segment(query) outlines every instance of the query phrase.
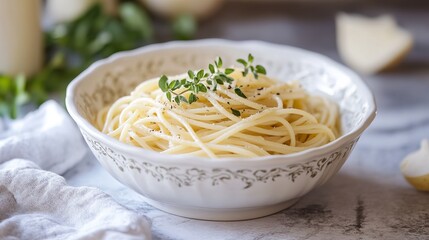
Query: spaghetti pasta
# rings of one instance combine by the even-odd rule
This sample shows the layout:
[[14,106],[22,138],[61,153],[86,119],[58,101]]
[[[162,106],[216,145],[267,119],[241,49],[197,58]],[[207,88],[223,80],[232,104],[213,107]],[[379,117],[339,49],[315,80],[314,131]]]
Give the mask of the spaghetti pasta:
[[[157,79],[148,80],[141,83],[130,95],[120,98],[110,106],[104,108],[97,114],[96,125],[101,131],[123,142],[158,152],[170,154],[186,154],[214,158],[237,157],[253,157],[277,154],[290,154],[323,145],[336,139],[339,135],[339,113],[337,105],[325,97],[309,95],[297,82],[287,83],[276,81],[262,74],[258,79],[251,75],[243,76],[242,72],[236,69],[230,76],[234,82],[218,86],[216,91],[199,92],[197,96],[199,100],[191,104],[170,102],[159,87]],[[234,92],[235,87],[239,87],[247,97],[241,97]],[[187,78],[184,73],[180,78]]]

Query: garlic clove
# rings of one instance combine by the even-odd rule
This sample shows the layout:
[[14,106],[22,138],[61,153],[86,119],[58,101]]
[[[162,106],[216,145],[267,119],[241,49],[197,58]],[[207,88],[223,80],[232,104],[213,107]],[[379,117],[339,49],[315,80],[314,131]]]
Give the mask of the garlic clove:
[[393,67],[401,62],[401,61],[411,49],[413,44],[413,39],[410,33],[396,25],[395,19],[391,16],[386,15],[375,18],[370,18],[358,15],[341,13],[337,15],[336,19],[337,33],[337,44],[340,56],[346,64],[358,71],[365,73],[375,73]]
[[407,181],[418,190],[425,191],[429,191],[429,141],[425,138],[421,143],[421,148],[417,151],[410,154],[405,157],[400,166],[401,171]]
[[418,190],[423,191],[429,191],[429,174],[425,174],[427,175],[416,177],[409,177],[405,176],[405,179],[413,186]]

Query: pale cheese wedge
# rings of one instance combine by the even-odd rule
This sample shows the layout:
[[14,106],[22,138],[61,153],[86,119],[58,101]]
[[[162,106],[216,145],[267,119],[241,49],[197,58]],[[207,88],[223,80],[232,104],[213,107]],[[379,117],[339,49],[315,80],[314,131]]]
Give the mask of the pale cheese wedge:
[[411,49],[413,44],[413,39],[411,34],[398,26],[392,16],[385,15],[375,18],[370,18],[358,15],[339,13],[336,18],[337,38],[337,46],[341,57],[345,63],[354,69],[360,72],[369,74],[378,72],[396,65],[404,58]]

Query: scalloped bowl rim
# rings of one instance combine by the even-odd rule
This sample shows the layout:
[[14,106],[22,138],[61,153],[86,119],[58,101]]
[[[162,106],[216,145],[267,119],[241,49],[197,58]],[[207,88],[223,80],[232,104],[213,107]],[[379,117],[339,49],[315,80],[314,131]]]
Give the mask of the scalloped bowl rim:
[[[365,129],[369,126],[375,117],[377,112],[375,99],[371,91],[364,81],[353,71],[339,63],[321,54],[295,47],[284,45],[252,40],[244,41],[236,41],[220,39],[206,39],[202,40],[182,41],[175,41],[153,44],[132,50],[119,52],[114,54],[107,58],[95,62],[79,75],[68,85],[66,93],[66,108],[79,127],[91,134],[100,138],[103,142],[121,149],[122,151],[136,155],[146,156],[151,155],[157,159],[158,163],[165,163],[172,162],[176,163],[189,162],[202,164],[205,163],[215,163],[224,162],[246,164],[244,163],[264,161],[266,163],[279,160],[283,162],[289,160],[302,161],[327,153],[360,136]],[[162,49],[170,49],[185,46],[189,47],[195,45],[201,46],[208,45],[226,45],[224,44],[245,46],[252,45],[264,45],[273,48],[281,48],[318,58],[322,60],[332,67],[337,69],[348,76],[352,80],[363,93],[369,107],[361,123],[346,134],[327,144],[295,153],[288,154],[246,158],[222,158],[212,159],[207,157],[203,157],[181,154],[164,154],[124,143],[99,131],[79,113],[74,102],[76,88],[80,82],[88,79],[87,76],[96,69],[124,58],[127,58]],[[149,159],[153,157],[145,157],[145,159]]]

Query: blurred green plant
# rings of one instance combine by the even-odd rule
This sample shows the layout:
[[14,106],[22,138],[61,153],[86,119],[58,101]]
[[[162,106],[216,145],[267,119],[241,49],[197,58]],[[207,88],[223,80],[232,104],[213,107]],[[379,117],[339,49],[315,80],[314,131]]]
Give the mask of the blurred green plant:
[[64,95],[67,84],[76,76],[90,65],[94,60],[106,57],[116,52],[131,49],[141,44],[147,43],[151,41],[153,34],[152,23],[143,9],[139,5],[127,2],[120,5],[117,17],[104,14],[101,4],[96,4],[85,13],[74,21],[57,25],[51,30],[46,33],[46,45],[47,51],[51,56],[46,64],[45,68],[38,74],[34,78],[30,79],[28,88],[34,102],[38,104],[44,102],[47,98],[49,93],[55,92]]
[[45,101],[51,93],[65,94],[65,90],[68,83],[95,60],[106,57],[116,52],[131,49],[143,44],[151,42],[153,35],[152,23],[145,11],[139,5],[129,2],[124,2],[119,7],[118,16],[105,15],[100,4],[96,4],[81,16],[72,22],[60,24],[55,26],[45,34],[45,45],[47,56],[45,66],[37,75],[27,78],[22,75],[15,77],[0,75],[0,116],[7,116],[11,118],[17,118],[20,106],[30,101],[39,104]]
[[83,64],[87,64],[97,58],[106,57],[118,51],[127,50],[135,47],[139,43],[147,43],[153,38],[153,30],[151,21],[145,11],[139,6],[130,2],[125,2],[119,6],[118,16],[111,16],[104,13],[100,4],[96,4],[80,17],[72,22],[58,25],[47,33],[47,46],[56,48],[59,51],[71,51],[77,54]]
[[[119,7],[117,16],[108,15],[104,13],[101,4],[96,4],[78,18],[70,22],[57,25],[45,33],[45,49],[48,56],[43,69],[36,76],[26,77],[22,75],[16,77],[0,75],[0,117],[5,116],[12,118],[18,117],[20,106],[30,101],[38,105],[48,99],[51,94],[58,94],[60,98],[64,98],[66,88],[69,82],[90,65],[95,60],[109,56],[115,52],[127,50],[152,42],[154,34],[153,25],[147,13],[137,4],[130,2],[122,2]],[[195,35],[197,26],[195,20],[192,16],[184,15],[175,19],[172,23],[172,31],[175,38],[183,40],[190,39]]]
[[177,39],[184,40],[188,40],[193,38],[197,30],[197,24],[194,17],[191,15],[185,14],[179,16],[175,18],[172,24],[172,29],[173,33]]
[[25,87],[26,81],[24,75],[19,75],[15,77],[0,75],[0,116],[3,115],[9,116],[12,118],[16,118],[18,113],[17,112],[18,108],[23,104],[28,101],[29,97],[28,93],[25,91]]
[[139,6],[133,3],[127,2],[120,5],[117,17],[104,14],[101,4],[96,4],[81,16],[72,22],[57,25],[51,30],[46,33],[46,42],[47,52],[51,54],[46,66],[40,73],[30,80],[29,89],[34,101],[38,104],[46,100],[48,93],[57,92],[63,94],[68,83],[95,60],[106,57],[116,52],[134,48],[140,44],[148,43],[152,40],[153,34],[152,24],[146,12]]

